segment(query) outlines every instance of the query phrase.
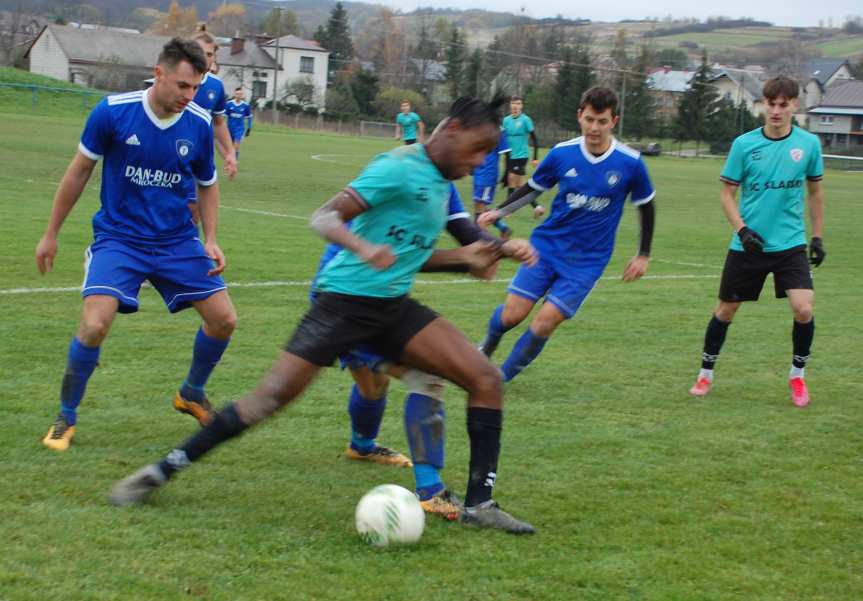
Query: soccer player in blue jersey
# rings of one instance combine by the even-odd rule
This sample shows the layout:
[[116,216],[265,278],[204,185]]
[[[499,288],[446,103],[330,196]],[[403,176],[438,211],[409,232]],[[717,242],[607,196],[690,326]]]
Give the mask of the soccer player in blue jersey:
[[[766,82],[763,88],[766,124],[735,139],[720,177],[722,182],[721,201],[723,210],[734,231],[721,278],[718,304],[706,329],[700,372],[690,394],[703,397],[710,391],[713,381],[713,371],[730,324],[743,302],[757,301],[768,273],[773,274],[776,298],[787,297],[793,315],[792,338],[792,358],[789,380],[792,403],[800,408],[809,405],[810,397],[804,378],[804,369],[809,358],[815,330],[813,313],[814,289],[809,263],[817,267],[825,258],[823,242],[824,202],[822,187],[823,163],[818,137],[792,124],[798,106],[799,84],[794,80],[780,75]],[[807,260],[804,214],[804,186],[807,193],[813,235]],[[739,189],[740,194],[739,207],[736,196]]]
[[[99,159],[103,159],[100,209],[93,218],[94,242],[87,248],[81,323],[71,343],[61,391],[60,413],[42,442],[52,450],[67,450],[75,434],[77,413],[87,382],[98,362],[101,346],[117,313],[136,313],[140,286],[146,279],[158,290],[171,313],[193,306],[204,320],[195,338],[191,370],[174,400],[175,409],[195,416],[202,425],[211,419],[211,409],[203,388],[226,348],[236,324],[236,315],[220,274],[225,269],[225,258],[216,240],[219,194],[212,149],[213,140],[209,114],[192,101],[207,65],[198,44],[175,38],[165,45],[159,57],[153,86],[148,90],[110,96],[99,103],[89,116],[76,154],[59,185],[47,229],[35,251],[37,266],[43,274],[51,270],[57,253],[60,228],[83,191]],[[186,202],[196,188],[201,208],[205,242],[200,241]]]
[[[498,179],[500,156],[512,152],[506,135],[502,130],[498,146],[487,155],[482,165],[475,169],[473,173],[473,197],[475,216],[477,220],[481,214],[486,211],[493,202]],[[503,238],[507,239],[512,235],[512,231],[502,219],[493,223]]]
[[479,224],[485,225],[527,204],[544,191],[558,185],[558,193],[553,202],[549,218],[533,230],[530,241],[540,254],[539,263],[533,267],[521,267],[509,286],[505,303],[495,309],[489,321],[487,334],[480,348],[490,357],[505,333],[523,321],[540,299],[546,299],[525,333],[519,338],[502,367],[504,381],[509,382],[537,357],[556,328],[563,322],[573,317],[598,281],[611,257],[617,229],[627,197],[639,210],[641,225],[641,242],[637,253],[628,263],[622,277],[627,282],[637,280],[647,271],[654,224],[654,192],[645,165],[638,152],[616,141],[611,134],[618,120],[616,94],[608,88],[596,86],[585,92],[581,99],[578,117],[583,136],[557,145],[546,156],[527,185],[520,188],[504,202],[501,209],[484,213]]
[[405,145],[410,145],[418,142],[423,144],[425,133],[425,126],[420,116],[411,110],[411,104],[407,99],[401,101],[400,108],[400,112],[396,118],[396,124],[395,139],[401,138]]
[[462,521],[467,524],[522,534],[535,532],[532,526],[503,511],[491,497],[496,480],[502,424],[502,387],[498,370],[449,322],[408,296],[418,270],[467,266],[483,270],[499,257],[491,244],[481,243],[449,250],[434,250],[434,243],[444,227],[451,181],[468,175],[498,142],[500,98],[488,103],[472,98],[461,98],[452,104],[445,124],[426,144],[406,145],[378,156],[351,184],[315,212],[311,224],[322,236],[344,248],[324,268],[317,280],[315,298],[278,360],[254,392],[224,408],[211,423],[157,463],[146,466],[115,485],[110,500],[119,506],[142,502],[179,470],[200,459],[211,450],[272,415],[299,396],[323,367],[331,365],[338,355],[369,343],[390,359],[449,380],[468,392],[467,424],[470,441],[469,477]]
[[[538,165],[538,142],[533,121],[524,111],[523,98],[515,96],[510,99],[510,114],[503,119],[502,129],[510,145],[510,151],[506,159],[505,177],[509,196],[518,188],[524,185],[529,157],[529,147],[528,140],[533,146],[533,158],[531,162],[534,167]],[[534,218],[538,219],[544,215],[544,208],[534,200],[531,203],[534,209]]]
[[234,91],[234,95],[231,101],[227,102],[226,109],[228,120],[228,125],[235,151],[236,160],[239,161],[240,146],[244,138],[251,134],[252,126],[252,114],[250,104],[244,100],[244,89],[239,85]]
[[237,167],[235,151],[225,117],[227,96],[221,79],[211,70],[215,64],[215,59],[218,48],[217,40],[209,32],[203,31],[196,35],[194,39],[201,47],[207,59],[207,70],[194,99],[195,103],[209,112],[212,117],[212,121],[216,146],[223,159],[225,171],[231,180],[237,174]]

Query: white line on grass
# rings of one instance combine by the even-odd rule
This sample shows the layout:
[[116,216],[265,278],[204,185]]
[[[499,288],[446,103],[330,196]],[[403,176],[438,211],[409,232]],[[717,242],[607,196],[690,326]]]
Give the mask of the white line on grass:
[[236,211],[260,215],[294,219],[309,222],[309,216],[303,216],[288,214],[267,211],[250,209],[220,205],[220,209],[226,209]]
[[722,267],[700,263],[676,261],[672,260],[658,259],[653,258],[651,262],[656,262],[675,265],[683,266],[696,267],[716,269],[722,269]]
[[[81,290],[81,286],[70,286],[68,287],[40,287],[22,288],[0,289],[0,295],[16,295],[76,292]],[[230,282],[226,285],[230,288],[254,288],[310,286],[312,282],[308,280],[284,281],[274,281],[246,282]],[[446,280],[417,280],[416,285],[453,285],[499,283],[506,283],[511,280],[499,278],[486,282],[470,278],[461,278]],[[701,279],[716,279],[718,275],[648,275],[641,278],[645,280],[678,280]],[[600,280],[617,281],[622,279],[618,276],[605,276]]]
[[343,161],[334,160],[324,157],[338,157],[361,158],[367,161],[368,157],[364,155],[348,154],[314,154],[309,156],[313,160],[335,164],[342,165],[347,164]]

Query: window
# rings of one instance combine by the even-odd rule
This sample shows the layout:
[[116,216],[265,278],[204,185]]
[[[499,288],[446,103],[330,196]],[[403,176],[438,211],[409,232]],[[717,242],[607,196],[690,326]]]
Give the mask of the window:
[[300,67],[299,71],[302,73],[314,73],[314,57],[300,57]]
[[834,117],[831,115],[822,115],[820,119],[820,124],[823,125],[832,125],[834,121]]
[[252,81],[252,99],[255,100],[259,98],[266,98],[267,94],[267,82],[263,81]]
[[253,71],[253,77],[267,78],[269,74],[267,71]]

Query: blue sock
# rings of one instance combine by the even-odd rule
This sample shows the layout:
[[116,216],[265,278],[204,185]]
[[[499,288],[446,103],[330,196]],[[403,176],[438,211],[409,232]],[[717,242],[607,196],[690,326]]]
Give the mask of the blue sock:
[[487,346],[496,347],[499,343],[503,335],[515,326],[507,326],[502,322],[501,317],[504,309],[504,305],[499,305],[494,311],[488,322],[488,328],[486,338],[483,345]]
[[510,229],[506,222],[502,218],[494,222],[494,226],[502,233],[503,233]]
[[68,424],[72,425],[76,424],[77,408],[83,398],[87,383],[97,364],[100,352],[100,347],[88,347],[79,342],[77,337],[73,337],[68,353],[67,366],[64,376],[61,389],[61,412]]
[[542,351],[549,338],[536,336],[529,328],[519,339],[516,343],[507,359],[501,367],[504,375],[504,381],[509,382],[534,360]]
[[235,149],[235,157],[238,163],[239,160],[240,154],[240,153],[239,149]]
[[205,398],[205,386],[212,372],[220,360],[230,341],[213,338],[206,335],[201,327],[198,331],[194,343],[192,363],[188,374],[180,390],[180,394],[187,400],[198,402]]
[[350,416],[352,430],[350,447],[361,453],[371,452],[376,446],[375,440],[379,431],[387,401],[386,395],[378,399],[366,399],[360,393],[358,386],[354,384],[351,391],[348,407],[348,412]]
[[445,489],[439,473],[444,466],[445,424],[445,414],[442,401],[416,392],[411,392],[406,399],[404,421],[414,467],[417,494],[424,501]]

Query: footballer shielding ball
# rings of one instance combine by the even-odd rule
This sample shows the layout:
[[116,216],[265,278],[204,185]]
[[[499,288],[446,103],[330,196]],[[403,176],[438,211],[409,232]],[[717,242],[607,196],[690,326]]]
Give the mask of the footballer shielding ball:
[[363,496],[356,507],[355,518],[357,530],[363,540],[369,544],[380,547],[384,547],[391,544],[410,544],[418,542],[424,529],[425,514],[416,495],[399,485],[387,484],[375,487]]

